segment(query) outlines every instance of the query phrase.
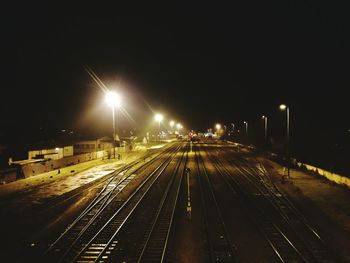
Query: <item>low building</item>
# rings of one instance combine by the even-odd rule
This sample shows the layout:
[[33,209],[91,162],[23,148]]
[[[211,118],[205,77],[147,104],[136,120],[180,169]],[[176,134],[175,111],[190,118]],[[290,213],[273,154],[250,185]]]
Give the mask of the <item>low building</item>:
[[103,151],[110,151],[113,147],[112,139],[108,137],[103,137],[98,139],[92,140],[87,140],[81,141],[74,143],[74,154],[88,153],[92,152]]
[[46,149],[34,150],[28,151],[28,158],[29,160],[36,159],[48,159],[55,160],[63,158],[63,157],[72,156],[74,152],[73,147],[74,146],[65,146],[63,147],[57,147],[50,149]]

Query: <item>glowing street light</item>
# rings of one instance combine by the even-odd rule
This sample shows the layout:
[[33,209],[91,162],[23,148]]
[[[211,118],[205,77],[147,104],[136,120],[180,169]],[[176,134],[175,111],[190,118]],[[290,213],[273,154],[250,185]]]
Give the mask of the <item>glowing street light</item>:
[[290,178],[290,170],[289,165],[290,157],[290,153],[289,149],[290,145],[290,124],[289,117],[290,119],[289,107],[287,105],[283,104],[282,104],[279,106],[280,110],[286,110],[286,119],[287,140],[287,144],[286,148],[287,154],[288,161],[287,159],[288,178]]
[[282,110],[284,110],[288,107],[284,104],[282,104],[278,107]]
[[176,127],[179,134],[180,129],[184,128],[183,127],[179,122],[178,124],[177,122]]
[[115,159],[115,141],[116,134],[115,115],[115,107],[120,107],[121,105],[121,100],[120,95],[113,91],[108,91],[105,96],[105,100],[108,106],[110,106],[112,110],[113,128],[113,141],[114,157]]
[[119,94],[115,93],[117,92],[112,91],[108,91],[106,94],[105,99],[108,106],[113,107],[120,107],[121,103],[121,99],[119,95]]
[[171,128],[172,133],[173,132],[173,128],[175,124],[175,121],[171,120],[169,123],[169,124]]
[[155,117],[155,119],[158,123],[159,124],[159,128],[160,128],[160,124],[161,122],[164,118],[162,114],[156,114]]

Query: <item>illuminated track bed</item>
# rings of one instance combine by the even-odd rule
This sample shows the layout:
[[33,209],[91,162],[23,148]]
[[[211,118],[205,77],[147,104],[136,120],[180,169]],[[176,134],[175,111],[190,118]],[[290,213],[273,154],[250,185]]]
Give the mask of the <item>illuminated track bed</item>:
[[[223,143],[198,143],[174,142],[167,145],[121,167],[92,184],[86,184],[72,192],[68,191],[62,196],[48,200],[49,206],[42,204],[35,206],[48,213],[41,213],[52,218],[60,220],[60,213],[65,213],[66,220],[59,222],[49,238],[38,247],[39,241],[33,243],[38,252],[26,258],[34,262],[201,262],[343,262],[327,245],[327,233],[316,224],[299,204],[305,199],[297,199],[284,191],[291,183],[282,184],[280,175],[273,172],[268,162],[254,152]],[[307,203],[309,209],[313,204]]]
[[[183,157],[177,154],[184,145],[179,145],[169,149],[159,157],[146,165],[131,171],[125,170],[124,174],[120,175],[116,181],[112,179],[106,186],[102,194],[98,195],[92,203],[73,224],[52,246],[46,254],[47,258],[53,261],[71,262],[74,261],[86,261],[91,262],[105,260],[110,257],[117,258],[128,258],[136,253],[128,253],[127,251],[141,250],[138,248],[131,248],[127,242],[120,242],[120,240],[128,240],[119,238],[127,233],[129,228],[136,229],[140,229],[140,222],[129,223],[135,221],[142,219],[141,226],[147,225],[146,221],[149,217],[141,214],[145,211],[150,211],[157,212],[157,207],[149,210],[147,205],[157,204],[158,199],[157,194],[161,194],[159,187],[166,189],[165,185],[169,184],[175,180],[169,180],[169,169],[175,169],[173,177],[177,175]],[[138,235],[142,231],[137,231]],[[139,172],[137,176],[135,174]]]
[[218,204],[216,193],[214,187],[212,183],[212,179],[208,174],[203,160],[200,153],[196,148],[195,153],[195,160],[197,165],[198,171],[199,184],[201,196],[202,204],[202,208],[204,217],[203,219],[208,242],[207,243],[209,250],[209,258],[211,262],[237,262],[235,251],[236,246],[232,243],[229,232],[226,226],[222,213],[221,209]]
[[217,150],[214,154],[210,153],[209,158],[225,181],[230,187],[233,195],[238,196],[242,204],[242,208],[246,210],[252,221],[273,250],[278,260],[282,262],[338,262],[326,246],[321,238],[302,215],[294,206],[276,187],[270,179],[263,166],[253,160],[247,160],[236,155],[230,154],[228,158],[221,158],[225,155],[223,151]]

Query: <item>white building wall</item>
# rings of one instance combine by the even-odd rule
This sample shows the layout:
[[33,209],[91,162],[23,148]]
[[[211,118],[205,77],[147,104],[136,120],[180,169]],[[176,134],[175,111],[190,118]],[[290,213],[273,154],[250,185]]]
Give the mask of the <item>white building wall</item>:
[[38,150],[28,151],[28,158],[29,160],[34,159],[38,155],[43,155],[45,159],[46,158],[59,159],[64,157],[65,156],[72,156],[73,154],[73,146],[66,146],[63,148],[58,148],[46,149]]

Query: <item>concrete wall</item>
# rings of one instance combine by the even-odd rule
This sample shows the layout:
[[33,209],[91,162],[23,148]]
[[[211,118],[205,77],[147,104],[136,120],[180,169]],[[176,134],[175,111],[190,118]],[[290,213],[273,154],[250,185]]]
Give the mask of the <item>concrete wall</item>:
[[57,153],[54,153],[50,154],[45,154],[43,155],[43,159],[50,159],[55,160],[63,158],[62,154],[60,155]]
[[[296,158],[291,158],[290,160],[292,164],[297,166],[297,167],[306,169],[306,170],[314,172],[326,178],[331,181],[341,185],[346,185],[344,186],[350,187],[350,178],[324,170],[320,168],[310,165],[301,162],[297,162]],[[270,152],[267,152],[269,158],[275,161],[282,161],[282,159],[278,154]],[[243,146],[243,145],[235,143],[238,145]],[[231,142],[227,141],[230,143],[234,143],[235,142]]]
[[73,156],[74,152],[74,150],[73,146],[66,146],[64,147],[63,148],[63,156],[65,157],[69,156]]
[[299,162],[297,162],[298,167],[307,169],[307,170],[315,172],[324,177],[325,177],[329,180],[334,182],[338,184],[346,185],[346,186],[350,187],[350,178],[346,177],[343,176],[338,174],[332,173],[328,171],[306,164]]

